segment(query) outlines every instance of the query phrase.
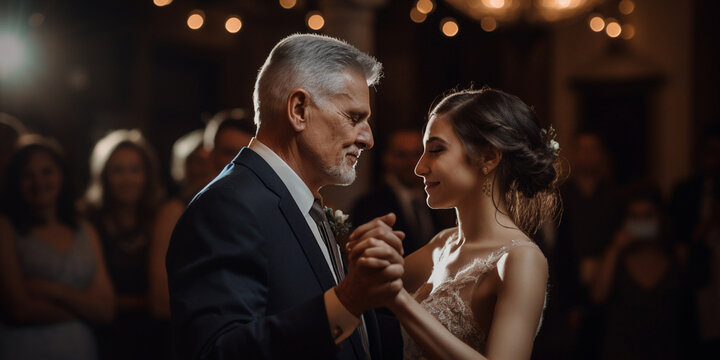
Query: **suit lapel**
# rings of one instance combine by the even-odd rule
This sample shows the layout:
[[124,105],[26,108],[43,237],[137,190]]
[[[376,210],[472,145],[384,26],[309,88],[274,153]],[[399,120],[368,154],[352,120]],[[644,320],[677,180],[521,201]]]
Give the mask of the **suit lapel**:
[[[270,166],[256,153],[248,148],[243,148],[232,162],[246,167],[253,171],[264,184],[280,198],[279,208],[292,230],[319,283],[324,291],[336,285],[334,278],[323,254],[308,224],[291,195],[282,181]],[[365,359],[365,355],[358,329],[346,341],[350,342],[357,359]]]
[[325,290],[335,286],[335,281],[332,275],[324,257],[313,234],[308,226],[308,224],[291,195],[288,193],[286,197],[281,198],[279,206],[295,235],[316,276]]
[[304,254],[323,290],[326,290],[335,285],[335,281],[318,244],[303,215],[299,209],[293,198],[282,181],[266,161],[256,153],[247,147],[242,149],[233,161],[235,163],[246,167],[253,171],[264,184],[280,198],[279,204],[279,208],[292,230],[303,251]]

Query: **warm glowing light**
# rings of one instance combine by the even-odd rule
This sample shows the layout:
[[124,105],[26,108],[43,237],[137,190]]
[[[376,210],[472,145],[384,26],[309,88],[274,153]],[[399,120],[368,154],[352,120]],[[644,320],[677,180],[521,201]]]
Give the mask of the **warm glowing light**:
[[606,31],[607,35],[613,38],[614,38],[618,37],[621,33],[622,32],[622,28],[619,23],[613,20],[608,20],[607,26],[606,27]]
[[190,14],[187,19],[187,24],[190,29],[195,30],[199,29],[203,26],[204,22],[204,13],[200,10],[193,10]]
[[633,1],[629,0],[622,0],[618,5],[620,12],[624,14],[624,15],[628,15],[632,13],[634,11],[635,5]]
[[425,14],[429,14],[434,8],[434,4],[432,0],[418,0],[416,6],[416,7],[420,13]]
[[161,7],[166,6],[172,3],[174,1],[172,0],[153,0],[153,2],[156,6]]
[[589,22],[589,25],[592,31],[596,32],[600,32],[604,29],[605,25],[605,22],[602,17],[598,16],[592,16]]
[[[505,5],[505,0],[482,0],[482,3],[486,6],[492,8],[499,9],[504,7]],[[474,4],[478,4],[476,1]]]
[[322,15],[318,12],[312,12],[308,14],[306,22],[308,27],[313,30],[319,30],[324,26],[325,22],[325,21]]
[[290,9],[294,7],[296,5],[297,1],[295,0],[280,0],[279,2],[281,7],[285,8],[286,9]]
[[41,13],[34,13],[30,16],[29,21],[29,25],[36,28],[42,25],[43,24],[45,19],[43,14]]
[[487,32],[491,32],[495,30],[497,28],[497,24],[496,20],[492,17],[485,17],[481,19],[481,26],[483,30]]
[[623,39],[629,40],[633,38],[635,34],[635,29],[633,25],[630,24],[626,24],[622,26],[622,35]]
[[557,0],[557,3],[558,7],[562,8],[566,8],[570,6],[571,4],[571,0]]
[[458,32],[459,31],[459,27],[457,23],[454,19],[450,18],[444,18],[441,22],[441,29],[443,34],[448,37],[454,37]]
[[228,17],[228,18],[225,23],[225,29],[230,33],[236,33],[240,31],[242,27],[242,22],[239,17],[233,15],[233,16]]
[[410,17],[413,22],[417,23],[421,23],[425,21],[427,17],[427,15],[422,13],[415,7],[413,7],[410,12]]
[[10,34],[0,34],[0,54],[4,54],[0,58],[0,77],[14,72],[22,65],[25,60],[26,51],[25,46],[21,40],[17,36]]

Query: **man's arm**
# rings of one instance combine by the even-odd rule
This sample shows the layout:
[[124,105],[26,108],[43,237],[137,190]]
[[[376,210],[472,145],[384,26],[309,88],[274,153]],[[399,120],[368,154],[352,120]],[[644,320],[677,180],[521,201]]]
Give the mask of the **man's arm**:
[[196,200],[180,220],[173,234],[167,258],[171,305],[177,355],[183,359],[201,359],[321,358],[328,358],[337,350],[330,331],[322,293],[304,303],[274,315],[265,314],[269,293],[267,281],[269,253],[267,255],[261,225],[269,219],[260,220],[255,210],[246,203],[226,194],[233,190],[212,187]]

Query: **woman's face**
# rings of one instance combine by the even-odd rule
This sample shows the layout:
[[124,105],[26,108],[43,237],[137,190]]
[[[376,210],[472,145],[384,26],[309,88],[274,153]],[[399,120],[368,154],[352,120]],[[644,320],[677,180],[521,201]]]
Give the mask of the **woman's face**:
[[146,183],[146,171],[144,162],[141,153],[136,149],[128,147],[120,147],[113,153],[108,161],[106,170],[107,182],[109,188],[107,189],[109,197],[115,202],[122,205],[132,206],[136,205],[139,201]]
[[481,174],[478,168],[469,164],[464,146],[453,129],[445,114],[432,117],[428,123],[424,136],[424,151],[415,168],[415,174],[423,178],[427,195],[427,203],[432,208],[449,208],[457,206],[464,199],[469,198],[474,192],[479,191],[479,186],[482,182]]
[[63,181],[63,177],[59,166],[50,154],[45,151],[35,151],[29,155],[27,164],[24,167],[20,176],[20,189],[22,197],[29,207],[35,209],[40,209],[55,206],[57,202],[61,189]]

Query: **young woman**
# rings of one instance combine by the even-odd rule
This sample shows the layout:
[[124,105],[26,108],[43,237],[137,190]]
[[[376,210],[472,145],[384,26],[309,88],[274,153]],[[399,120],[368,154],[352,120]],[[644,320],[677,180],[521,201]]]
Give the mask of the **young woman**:
[[86,195],[88,214],[98,230],[106,256],[109,273],[117,294],[117,316],[113,325],[99,330],[100,351],[103,357],[109,359],[154,359],[166,357],[166,336],[169,331],[166,325],[151,316],[148,299],[149,265],[148,255],[154,221],[162,195],[158,179],[157,162],[153,150],[138,130],[115,130],[97,142],[93,150],[90,161],[91,182]]
[[20,137],[19,145],[11,158],[2,201],[3,208],[0,217],[0,322],[0,359],[97,359],[95,338],[88,323],[109,323],[114,315],[114,293],[105,265],[101,246],[96,233],[91,225],[77,216],[72,183],[58,146],[53,142],[35,135]]
[[[556,211],[557,198],[555,185],[558,177],[558,147],[551,129],[549,134],[542,130],[532,109],[516,97],[497,90],[485,88],[458,92],[448,95],[431,111],[424,136],[425,150],[415,169],[416,174],[424,179],[428,205],[432,208],[455,208],[459,226],[441,231],[425,246],[405,259],[404,288],[389,306],[399,320],[404,331],[404,359],[529,359],[541,319],[546,292],[548,268],[545,257],[531,239],[542,220],[552,218]],[[368,254],[362,245],[353,243],[351,235],[350,257],[359,257]]]

